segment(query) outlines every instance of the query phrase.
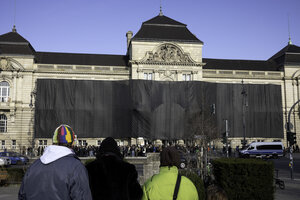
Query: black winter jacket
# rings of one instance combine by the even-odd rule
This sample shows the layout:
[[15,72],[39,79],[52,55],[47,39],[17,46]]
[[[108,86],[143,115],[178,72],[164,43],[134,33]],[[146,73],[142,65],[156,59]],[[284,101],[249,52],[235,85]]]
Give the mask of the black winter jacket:
[[137,180],[137,172],[134,165],[131,164],[124,161],[118,156],[110,152],[103,155],[87,165],[88,175],[89,173],[90,186],[92,194],[94,200],[137,200],[141,199],[143,193],[140,185]]

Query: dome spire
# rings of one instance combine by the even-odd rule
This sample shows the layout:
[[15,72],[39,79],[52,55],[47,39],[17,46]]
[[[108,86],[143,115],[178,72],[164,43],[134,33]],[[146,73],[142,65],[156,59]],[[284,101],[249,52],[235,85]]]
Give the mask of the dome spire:
[[291,45],[292,43],[290,33],[290,26],[289,13],[288,16],[288,30],[289,38],[288,45]]
[[17,26],[13,25],[12,32],[17,32],[16,27]]
[[162,7],[162,1],[160,0],[160,11],[159,16],[163,16]]
[[16,0],[14,2],[14,24],[12,30],[12,32],[16,32],[16,28],[15,23],[16,25],[15,21],[16,23]]

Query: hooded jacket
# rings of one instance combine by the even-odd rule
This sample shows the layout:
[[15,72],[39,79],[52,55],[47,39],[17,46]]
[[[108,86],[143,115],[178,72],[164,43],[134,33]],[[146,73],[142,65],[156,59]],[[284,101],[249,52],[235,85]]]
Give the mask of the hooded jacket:
[[[160,172],[149,179],[146,182],[143,186],[143,196],[142,200],[172,200],[176,183],[178,172],[178,168],[174,166],[171,167],[167,166],[163,166],[165,167],[160,167]],[[185,176],[181,176],[181,180],[178,193],[177,200],[198,200],[198,195],[197,190],[193,183],[186,177]]]
[[19,192],[19,199],[25,200],[74,200],[78,199],[83,200],[92,200],[89,184],[88,175],[86,170],[84,166],[77,157],[72,150],[68,148],[63,146],[51,145],[46,148],[42,156],[31,165],[26,172],[21,185]]

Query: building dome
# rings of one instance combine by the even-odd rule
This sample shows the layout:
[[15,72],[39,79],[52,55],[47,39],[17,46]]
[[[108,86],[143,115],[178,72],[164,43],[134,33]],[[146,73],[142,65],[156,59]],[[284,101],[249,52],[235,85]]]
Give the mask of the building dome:
[[203,44],[204,43],[200,40],[193,34],[187,29],[187,25],[179,22],[168,17],[163,15],[159,15],[143,23],[140,29],[137,33],[133,38],[132,40],[138,41],[136,40],[157,41],[167,41],[184,42],[199,43]]
[[11,32],[9,32],[0,36],[0,54],[6,54],[11,55],[9,54],[20,55],[34,55],[35,51],[29,42],[25,39],[19,34],[15,31]]

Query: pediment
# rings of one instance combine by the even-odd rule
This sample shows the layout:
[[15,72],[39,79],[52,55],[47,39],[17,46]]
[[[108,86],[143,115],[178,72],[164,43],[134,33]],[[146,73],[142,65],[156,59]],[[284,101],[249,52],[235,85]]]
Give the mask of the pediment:
[[3,71],[24,71],[24,68],[20,63],[13,59],[9,58],[2,57],[2,59],[0,56],[0,70]]
[[158,63],[163,64],[161,63],[168,64],[196,64],[189,55],[190,54],[185,53],[177,46],[173,44],[167,43],[166,43],[157,47],[155,50],[146,52],[146,53],[145,57],[140,61],[144,63],[149,63],[153,64]]

